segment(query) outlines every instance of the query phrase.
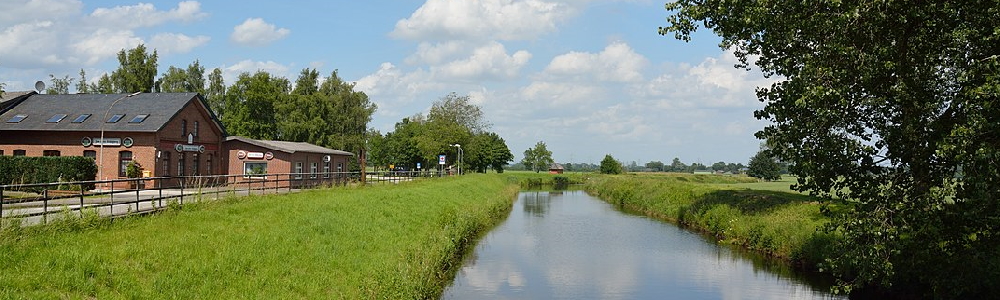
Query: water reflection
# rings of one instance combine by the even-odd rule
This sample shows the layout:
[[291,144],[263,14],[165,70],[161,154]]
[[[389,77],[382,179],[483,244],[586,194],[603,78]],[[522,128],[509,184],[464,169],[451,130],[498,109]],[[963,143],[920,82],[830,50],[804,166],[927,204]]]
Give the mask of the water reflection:
[[659,299],[666,298],[689,299],[812,299],[829,297],[822,288],[813,288],[799,281],[771,273],[725,247],[714,245],[697,234],[679,229],[674,225],[616,211],[611,206],[580,191],[568,191],[563,193],[523,192],[516,204],[522,206],[522,210],[514,210],[507,220],[483,239],[457,275],[454,284],[445,291],[444,299]]

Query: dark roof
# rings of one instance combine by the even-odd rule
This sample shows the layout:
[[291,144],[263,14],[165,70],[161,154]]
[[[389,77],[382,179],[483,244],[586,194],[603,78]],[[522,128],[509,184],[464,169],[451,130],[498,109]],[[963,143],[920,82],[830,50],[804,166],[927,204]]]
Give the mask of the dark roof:
[[[31,95],[12,108],[0,114],[0,130],[86,131],[114,131],[155,132],[160,130],[189,103],[198,103],[207,108],[202,97],[196,93],[138,93],[136,94],[79,94],[49,95],[37,94]],[[56,114],[66,114],[65,119],[55,123],[46,122]],[[125,114],[117,123],[106,123],[107,118],[118,114]],[[149,114],[146,119],[138,123],[129,123],[133,118],[144,114]],[[92,115],[80,124],[72,122],[82,114]],[[7,122],[17,115],[26,115],[23,121],[12,123]],[[209,110],[210,119],[215,119],[214,114]],[[221,125],[216,119],[215,123],[222,129]]]
[[268,140],[258,140],[240,136],[230,136],[226,138],[226,142],[235,141],[239,141],[253,145],[269,149],[288,153],[303,152],[353,156],[355,154],[340,150],[335,150],[303,142],[274,141]]
[[15,105],[25,98],[31,95],[36,94],[34,91],[17,91],[13,92],[4,92],[0,97],[0,115],[10,106]]
[[555,163],[554,163],[550,165],[549,170],[563,170],[564,168],[561,164]]

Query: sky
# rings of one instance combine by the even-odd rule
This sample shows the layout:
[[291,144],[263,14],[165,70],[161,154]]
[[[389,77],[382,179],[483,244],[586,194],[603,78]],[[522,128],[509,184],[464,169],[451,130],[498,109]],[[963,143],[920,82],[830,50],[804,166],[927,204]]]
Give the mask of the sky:
[[157,50],[160,75],[171,66],[184,67],[197,60],[208,70],[220,68],[228,85],[241,73],[262,70],[294,81],[303,68],[315,68],[325,77],[336,71],[379,106],[369,126],[386,134],[403,118],[428,111],[433,102],[452,92],[467,96],[478,105],[519,162],[525,150],[543,140],[557,162],[599,162],[608,153],[624,163],[658,161],[669,164],[675,156],[685,163],[747,162],[761,144],[752,134],[767,124],[754,118],[752,113],[763,106],[753,92],[776,81],[757,72],[738,69],[732,51],[719,48],[720,37],[702,29],[688,43],[656,34],[671,12],[664,10],[664,0],[488,0],[158,1],[0,0],[0,80],[9,92],[32,90],[36,80],[50,82],[50,76],[76,78],[82,68],[90,82],[118,67],[116,52],[142,44]]

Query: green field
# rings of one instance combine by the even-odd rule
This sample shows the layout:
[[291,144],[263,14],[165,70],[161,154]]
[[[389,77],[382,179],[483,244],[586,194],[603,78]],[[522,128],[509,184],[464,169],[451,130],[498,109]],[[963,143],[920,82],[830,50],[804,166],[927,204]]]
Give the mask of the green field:
[[587,184],[588,191],[615,205],[662,219],[676,222],[714,235],[721,241],[745,247],[767,255],[785,259],[810,270],[828,254],[831,236],[817,231],[828,219],[819,212],[821,205],[813,198],[789,189],[789,185],[795,181],[790,176],[776,182],[759,182],[753,178],[737,176],[641,173],[625,175],[596,177]]
[[57,224],[24,229],[6,228],[0,235],[0,298],[83,298],[112,299],[119,298],[242,299],[383,298],[400,299],[437,297],[450,281],[465,251],[474,245],[476,238],[506,215],[519,188],[500,175],[470,175],[466,176],[366,188],[340,188],[315,190],[292,194],[241,198],[190,205],[151,216],[116,220],[112,223],[99,219],[80,224]]

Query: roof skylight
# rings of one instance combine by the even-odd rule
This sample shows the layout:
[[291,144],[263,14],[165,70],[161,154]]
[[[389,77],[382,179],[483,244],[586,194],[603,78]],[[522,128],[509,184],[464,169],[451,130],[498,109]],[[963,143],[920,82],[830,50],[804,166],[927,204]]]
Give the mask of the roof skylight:
[[144,121],[149,115],[147,114],[141,114],[134,117],[134,118],[129,121],[129,123],[140,123]]
[[56,114],[46,121],[48,123],[57,123],[63,120],[67,115],[68,114]]
[[112,116],[105,122],[110,123],[115,123],[121,120],[124,116],[124,114],[116,114]]
[[81,123],[88,119],[91,115],[92,114],[82,114],[72,121],[72,123]]
[[16,115],[7,121],[7,123],[18,123],[24,120],[24,119],[28,116],[23,114],[19,114],[17,115]]

